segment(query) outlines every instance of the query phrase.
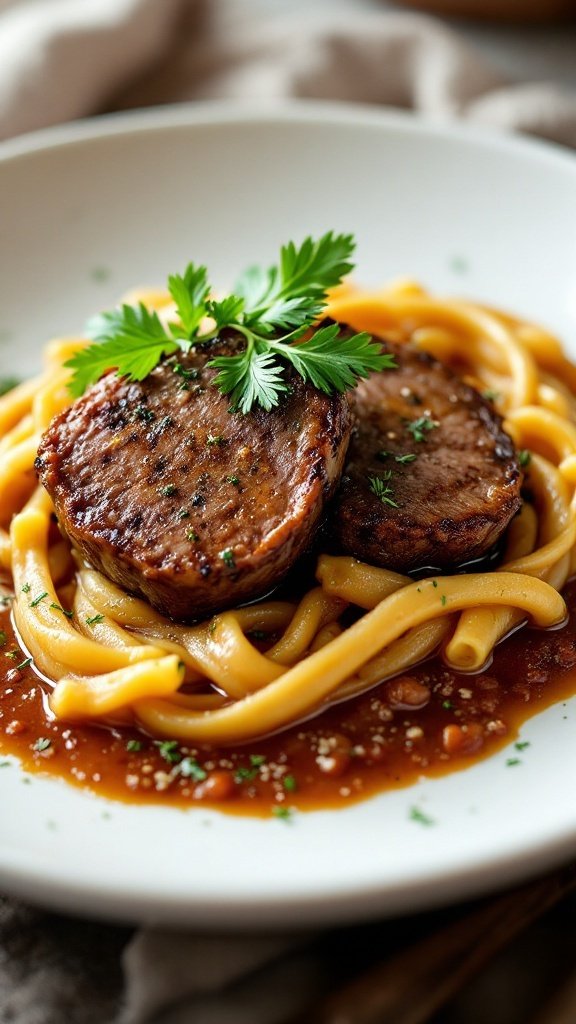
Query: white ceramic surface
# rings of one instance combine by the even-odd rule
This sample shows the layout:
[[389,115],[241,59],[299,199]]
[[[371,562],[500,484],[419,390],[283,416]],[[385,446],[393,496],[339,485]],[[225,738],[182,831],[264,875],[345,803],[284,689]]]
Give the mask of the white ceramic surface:
[[[306,105],[273,114],[216,106],[172,109],[97,121],[43,133],[0,145],[0,373],[33,371],[42,345],[52,334],[79,333],[86,318],[136,283],[159,283],[190,259],[207,261],[217,285],[225,286],[245,263],[273,260],[280,242],[331,228],[357,234],[357,276],[367,284],[405,273],[440,291],[470,295],[540,319],[562,333],[576,355],[576,157],[533,142],[488,136],[359,108]],[[522,732],[531,744],[514,770],[506,767],[507,751],[460,773],[388,794],[341,811],[298,814],[291,823],[237,818],[196,808],[189,811],[108,803],[49,779],[25,777],[16,764],[0,771],[0,888],[52,906],[109,917],[231,927],[309,924],[417,909],[507,884],[576,854],[576,807],[572,796],[576,779],[576,701],[569,701],[533,718]],[[408,816],[415,805],[434,818],[435,827],[424,828]]]

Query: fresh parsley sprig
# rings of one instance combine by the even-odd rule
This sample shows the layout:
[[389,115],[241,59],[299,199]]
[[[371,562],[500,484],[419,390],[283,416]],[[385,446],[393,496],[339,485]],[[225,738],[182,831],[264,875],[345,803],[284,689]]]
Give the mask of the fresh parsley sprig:
[[394,357],[382,352],[381,345],[365,332],[354,335],[343,333],[337,324],[316,328],[317,321],[326,305],[328,290],[338,284],[352,268],[353,236],[327,233],[316,241],[309,237],[298,247],[292,242],[282,247],[278,264],[267,269],[252,267],[241,276],[232,293],[221,300],[211,299],[207,268],[190,263],[182,275],[170,275],[167,288],[176,306],[178,321],[164,326],[157,313],[140,305],[125,305],[94,318],[88,325],[88,335],[98,342],[76,353],[65,365],[74,371],[68,388],[75,398],[111,368],[131,380],[143,380],[163,358],[214,339],[223,329],[232,328],[245,337],[245,347],[239,354],[214,358],[206,364],[219,370],[213,382],[223,394],[230,395],[233,408],[247,414],[257,404],[267,411],[278,405],[288,387],[283,375],[287,362],[306,381],[325,393],[343,392],[355,386],[358,380],[377,370],[394,367]]

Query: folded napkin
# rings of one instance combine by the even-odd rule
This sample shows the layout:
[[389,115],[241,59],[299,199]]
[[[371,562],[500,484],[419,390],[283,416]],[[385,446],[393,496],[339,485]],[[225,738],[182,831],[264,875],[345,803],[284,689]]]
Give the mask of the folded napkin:
[[[576,147],[576,91],[541,82],[510,81],[439,20],[391,10],[373,0],[344,0],[317,4],[311,17],[309,4],[280,0],[271,16],[259,0],[0,0],[0,138],[102,112],[162,103],[221,98],[250,99],[269,103],[291,97],[352,101],[410,109],[443,118],[459,118],[504,129],[529,132]],[[327,942],[311,936],[209,936],[145,929],[136,932],[34,912],[8,900],[0,903],[0,1024],[208,1024],[279,1024],[298,1013],[335,979],[328,969]],[[382,932],[355,930],[355,943],[391,945],[398,927],[382,926]],[[486,1016],[475,1015],[477,1022],[499,1019],[497,1004],[486,1003]],[[549,74],[554,76],[554,54],[550,53]],[[523,1018],[509,1015],[507,1024]]]
[[[420,15],[380,9],[368,0],[337,5],[335,12],[327,2],[316,6],[314,16],[266,17],[260,4],[247,0],[0,0],[0,138],[112,109],[212,98],[229,98],[268,101],[290,97],[343,100],[394,106],[446,118],[459,117],[495,127],[529,132],[576,147],[576,90],[562,89],[551,83],[509,82],[440,21]],[[550,75],[554,75],[554,49],[549,50]],[[237,3],[241,2],[244,16],[240,18]],[[282,11],[294,5],[284,0]]]

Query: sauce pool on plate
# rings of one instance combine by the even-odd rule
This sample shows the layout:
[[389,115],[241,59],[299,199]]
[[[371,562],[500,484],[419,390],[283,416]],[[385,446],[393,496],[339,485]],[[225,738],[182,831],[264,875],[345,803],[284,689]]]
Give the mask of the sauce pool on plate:
[[[549,705],[563,701],[576,692],[576,622],[573,616],[560,630],[521,629],[496,648],[491,666],[475,676],[455,673],[437,657],[347,703],[335,706],[305,723],[249,745],[223,749],[184,745],[174,740],[155,740],[132,728],[114,728],[54,721],[48,713],[49,689],[17,646],[7,610],[3,611],[0,623],[0,753],[17,757],[26,771],[57,777],[104,797],[131,803],[154,803],[184,807],[207,805],[236,814],[289,817],[291,811],[341,807],[383,791],[465,768],[511,743],[506,768],[518,770],[529,755],[528,743],[516,741],[522,722]],[[575,580],[564,589],[569,609],[576,608]],[[2,770],[12,770],[13,761],[2,760]]]

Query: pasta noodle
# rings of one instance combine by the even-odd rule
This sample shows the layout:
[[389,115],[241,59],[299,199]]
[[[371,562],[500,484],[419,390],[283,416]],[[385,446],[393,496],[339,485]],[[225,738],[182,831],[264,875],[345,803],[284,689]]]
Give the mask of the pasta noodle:
[[[495,571],[430,577],[419,581],[342,556],[320,555],[316,571],[317,585],[292,601],[267,600],[224,612],[194,626],[175,624],[86,565],[54,528],[51,498],[36,484],[33,465],[40,437],[53,417],[69,403],[64,362],[85,343],[82,339],[57,340],[46,347],[44,373],[0,398],[0,486],[4,500],[0,525],[0,565],[12,576],[15,594],[13,616],[21,641],[41,673],[54,685],[49,706],[56,717],[78,721],[96,719],[137,724],[159,737],[226,745],[268,734],[359,694],[429,657],[441,647],[447,664],[458,671],[477,672],[488,663],[494,646],[528,619],[543,628],[561,623],[567,612],[560,592],[576,565],[576,369],[567,359],[558,340],[540,327],[478,304],[429,296],[417,283],[403,280],[371,293],[348,282],[333,291],[327,313],[355,328],[413,343],[447,362],[478,387],[498,391],[495,405],[518,448],[531,451],[525,503],[509,527],[501,566]],[[175,316],[165,293],[139,292],[130,296],[155,308],[163,319]]]

